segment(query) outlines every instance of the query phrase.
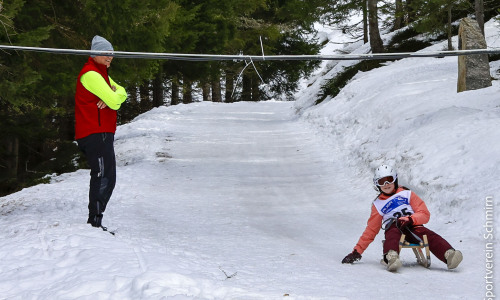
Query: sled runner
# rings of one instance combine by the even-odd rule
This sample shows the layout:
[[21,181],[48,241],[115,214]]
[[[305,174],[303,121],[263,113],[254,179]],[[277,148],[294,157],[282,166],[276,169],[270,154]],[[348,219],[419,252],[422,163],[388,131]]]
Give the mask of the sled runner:
[[[429,245],[427,237],[427,235],[423,235],[423,240],[420,240],[419,244],[413,243],[409,243],[409,242],[405,240],[406,236],[405,234],[402,234],[401,237],[399,244],[399,250],[401,251],[402,248],[411,248],[413,251],[419,264],[427,268],[429,268],[431,264]],[[426,254],[424,255],[422,249],[425,249]]]

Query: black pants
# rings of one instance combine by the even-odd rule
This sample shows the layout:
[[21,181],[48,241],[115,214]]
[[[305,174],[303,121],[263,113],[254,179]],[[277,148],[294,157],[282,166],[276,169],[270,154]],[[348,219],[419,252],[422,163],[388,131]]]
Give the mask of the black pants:
[[89,166],[91,170],[90,175],[89,203],[88,207],[89,211],[89,218],[100,215],[104,212],[114,189],[116,180],[116,165],[114,149],[114,133],[96,133],[88,136],[77,141],[79,149],[85,154]]

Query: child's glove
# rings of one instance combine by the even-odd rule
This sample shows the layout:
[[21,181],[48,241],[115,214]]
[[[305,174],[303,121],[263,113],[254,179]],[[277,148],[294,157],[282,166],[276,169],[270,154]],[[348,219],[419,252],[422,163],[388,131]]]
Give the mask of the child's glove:
[[407,229],[407,228],[412,226],[413,225],[413,221],[411,217],[405,216],[406,217],[401,217],[397,219],[397,227],[401,230]]
[[353,250],[353,252],[349,253],[342,261],[343,264],[348,263],[353,263],[360,260],[362,258],[361,254],[358,253],[357,250]]

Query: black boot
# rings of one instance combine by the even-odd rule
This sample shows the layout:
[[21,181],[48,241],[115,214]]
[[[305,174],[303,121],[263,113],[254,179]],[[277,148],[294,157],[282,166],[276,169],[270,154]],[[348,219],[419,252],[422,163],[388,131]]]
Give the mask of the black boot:
[[94,227],[102,227],[102,224],[101,224],[103,216],[102,214],[97,214],[99,215],[92,215],[88,217],[87,223],[92,225]]

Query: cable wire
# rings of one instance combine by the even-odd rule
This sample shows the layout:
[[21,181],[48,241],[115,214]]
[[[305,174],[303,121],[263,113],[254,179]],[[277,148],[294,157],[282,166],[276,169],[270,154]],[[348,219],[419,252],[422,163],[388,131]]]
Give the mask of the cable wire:
[[14,51],[26,51],[47,53],[73,55],[94,55],[111,56],[121,58],[150,59],[176,60],[183,61],[249,61],[281,61],[328,60],[385,60],[415,57],[416,58],[431,57],[461,56],[466,55],[495,54],[500,54],[500,49],[486,49],[464,50],[442,51],[429,51],[413,52],[391,53],[355,54],[314,55],[232,55],[196,54],[168,53],[135,52],[115,51],[110,52],[72,49],[48,48],[6,45],[0,45],[0,49]]

